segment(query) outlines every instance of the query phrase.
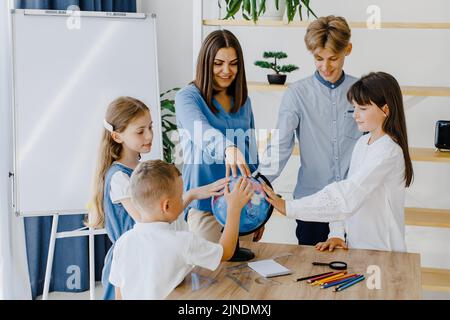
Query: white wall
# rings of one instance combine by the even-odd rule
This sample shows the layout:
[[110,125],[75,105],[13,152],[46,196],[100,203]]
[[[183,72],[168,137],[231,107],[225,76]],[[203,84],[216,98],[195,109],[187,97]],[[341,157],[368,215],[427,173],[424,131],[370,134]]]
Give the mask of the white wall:
[[11,152],[12,148],[11,139],[11,133],[12,129],[11,120],[11,94],[12,90],[11,75],[11,69],[10,42],[9,37],[10,33],[9,20],[8,1],[1,1],[0,6],[0,116],[0,300],[5,299],[31,299],[31,293],[28,275],[28,267],[26,259],[25,241],[23,219],[15,217],[11,210],[11,200],[10,180],[8,177],[8,172],[12,171],[12,161]]
[[[373,71],[385,71],[393,74],[402,85],[450,86],[450,64],[447,59],[450,48],[450,30],[418,30],[398,29],[376,30],[354,29],[352,39],[354,49],[344,68],[346,72],[358,76]],[[184,84],[191,80],[192,60],[192,1],[180,0],[142,0],[143,11],[157,12],[159,24],[160,80],[163,88]],[[290,55],[286,62],[297,64],[301,69],[289,75],[288,82],[311,75],[314,70],[313,59],[303,46],[304,28],[266,28],[228,27],[239,38],[244,51],[248,80],[265,81],[266,71],[253,65],[253,61],[259,58],[264,50],[284,50]],[[430,0],[425,4],[419,0],[356,0],[313,0],[312,5],[318,15],[342,15],[350,21],[367,21],[366,9],[373,4],[380,6],[382,21],[428,22],[450,22],[450,2],[443,0]],[[415,182],[407,193],[407,206],[442,208],[450,209],[450,164],[422,163],[414,162]],[[434,147],[434,124],[439,119],[450,119],[450,97],[405,97],[409,142],[412,147]],[[420,252],[423,266],[431,267],[450,268],[450,229],[407,227],[406,238],[409,252]],[[270,128],[274,127],[282,92],[251,93],[257,128]],[[285,230],[294,230],[293,222],[275,217],[268,225],[265,240],[292,243],[296,241],[294,234],[288,234]],[[299,164],[297,159],[293,158],[276,184],[277,188],[285,192],[291,192],[295,184],[294,177]],[[205,18],[218,18],[217,0],[204,0]],[[204,27],[204,34],[208,34],[216,27]]]
[[153,13],[157,14],[157,28],[160,86],[161,91],[165,91],[174,87],[181,87],[193,80],[192,69],[192,1],[180,0],[139,0],[142,12]]

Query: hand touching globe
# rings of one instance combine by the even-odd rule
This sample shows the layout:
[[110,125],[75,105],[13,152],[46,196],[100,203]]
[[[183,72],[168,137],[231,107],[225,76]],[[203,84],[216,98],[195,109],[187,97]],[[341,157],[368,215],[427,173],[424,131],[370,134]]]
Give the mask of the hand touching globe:
[[[270,203],[269,204],[265,198],[266,195],[259,180],[259,179],[264,180],[270,187],[270,183],[261,175],[259,174],[255,177],[250,177],[246,178],[251,182],[254,191],[254,195],[241,212],[239,231],[240,235],[245,235],[253,233],[264,225],[268,220],[272,214],[273,208]],[[212,210],[213,214],[219,223],[223,226],[225,225],[227,212],[227,204],[223,196],[216,196],[212,198]],[[233,188],[240,177],[232,177],[229,184],[230,192]]]

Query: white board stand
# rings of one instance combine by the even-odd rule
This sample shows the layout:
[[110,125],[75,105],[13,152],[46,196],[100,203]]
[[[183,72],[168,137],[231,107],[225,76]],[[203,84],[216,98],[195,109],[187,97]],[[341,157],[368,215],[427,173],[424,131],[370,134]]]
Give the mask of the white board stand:
[[95,300],[95,249],[94,236],[106,234],[106,229],[95,229],[86,227],[66,232],[57,232],[60,214],[54,214],[53,216],[51,234],[49,244],[48,254],[46,268],[44,286],[42,300],[48,300],[49,289],[53,263],[56,241],[56,239],[68,238],[85,236],[89,236],[89,282],[90,300]]
[[105,229],[83,228],[66,232],[57,232],[60,215],[83,214],[86,210],[95,163],[95,157],[101,134],[103,119],[107,105],[118,96],[131,96],[140,100],[149,106],[153,121],[154,134],[152,152],[142,159],[163,159],[163,149],[159,95],[158,66],[156,38],[156,15],[142,13],[79,12],[52,10],[11,10],[11,32],[13,76],[12,99],[13,147],[13,171],[10,175],[12,194],[12,212],[21,217],[53,216],[43,295],[43,299],[48,300],[48,296],[56,239],[89,236],[89,256],[90,298],[95,299],[94,290],[95,286],[94,237],[106,233]]

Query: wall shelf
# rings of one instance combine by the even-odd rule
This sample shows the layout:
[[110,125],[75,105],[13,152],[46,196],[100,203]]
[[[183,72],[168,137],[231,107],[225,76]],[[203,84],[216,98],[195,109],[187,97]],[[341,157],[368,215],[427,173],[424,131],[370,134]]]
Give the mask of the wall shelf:
[[[438,151],[432,148],[410,148],[410,154],[412,161],[431,162],[450,163],[450,152],[446,152]],[[296,144],[293,150],[292,155],[299,156],[300,152],[298,144]]]
[[428,268],[421,268],[422,284],[422,288],[425,290],[437,291],[450,292],[450,270],[446,269]]
[[442,228],[450,228],[450,210],[437,209],[419,208],[405,208],[405,224],[409,226],[431,227]]
[[442,228],[450,228],[450,210],[439,209],[419,208],[405,208],[405,224],[411,226],[435,227]]
[[[450,97],[450,87],[438,87],[416,86],[401,86],[402,91],[403,95],[408,96],[429,96]],[[281,85],[273,85],[266,83],[268,82],[263,82],[249,81],[248,86],[249,90],[254,91],[285,91],[288,87],[289,84]]]
[[[309,25],[310,21],[293,21],[288,24],[287,21],[281,20],[259,20],[255,23],[251,21],[240,19],[231,20],[209,19],[203,19],[203,26],[230,26],[253,27],[280,27],[301,28],[305,28]],[[446,22],[381,22],[381,29],[450,29],[450,23]],[[362,22],[350,21],[349,24],[350,28],[363,29],[367,29],[367,22]]]
[[450,97],[450,87],[434,87],[414,86],[401,86],[402,91],[403,95],[408,96],[431,96]]
[[435,149],[431,148],[410,148],[411,156],[412,160],[415,161],[433,162],[450,163],[450,152],[444,152],[436,151]]
[[289,84],[281,85],[275,85],[269,84],[266,82],[264,82],[248,81],[247,83],[249,92],[250,91],[285,91],[288,87]]
[[[431,227],[446,228],[450,228],[450,210],[439,209],[419,208],[405,208],[405,225],[412,226]],[[273,213],[279,216],[285,217],[275,209]]]

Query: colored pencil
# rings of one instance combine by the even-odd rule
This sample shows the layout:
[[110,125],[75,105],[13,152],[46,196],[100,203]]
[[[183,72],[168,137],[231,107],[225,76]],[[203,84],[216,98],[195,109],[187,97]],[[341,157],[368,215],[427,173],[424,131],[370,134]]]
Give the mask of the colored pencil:
[[299,281],[310,280],[308,279],[317,278],[323,276],[327,276],[335,272],[330,271],[332,272],[328,272],[320,274],[313,275],[297,279],[296,281],[298,282]]
[[354,280],[354,279],[359,277],[360,275],[353,274],[353,275],[339,279],[338,280],[323,284],[321,287],[322,289],[326,289],[330,287],[346,283],[347,282]]
[[322,279],[316,281],[315,280],[316,284],[322,285],[328,282],[336,281],[339,280],[344,277],[347,272],[346,272],[342,274],[338,274],[332,277],[328,278]]
[[356,274],[346,274],[348,275],[344,275],[330,281],[324,282],[323,285],[326,285],[330,283],[342,280],[349,278],[355,277],[356,276],[360,276]]
[[347,274],[347,271],[341,271],[343,272],[339,272],[339,273],[329,277],[317,280],[316,282],[318,282],[320,284],[324,284],[324,283],[332,281],[337,280],[343,277]]
[[341,272],[333,276],[325,278],[316,281],[312,283],[310,284],[312,285],[321,285],[326,282],[333,280],[334,280],[341,277],[347,273],[346,271],[342,272]]
[[361,281],[365,279],[365,277],[364,275],[360,275],[362,276],[356,278],[351,281],[349,281],[336,287],[334,291],[337,292],[341,291]]
[[311,283],[317,280],[323,279],[340,273],[342,272],[330,272],[332,273],[328,275],[318,276],[318,277],[307,280],[308,283]]

